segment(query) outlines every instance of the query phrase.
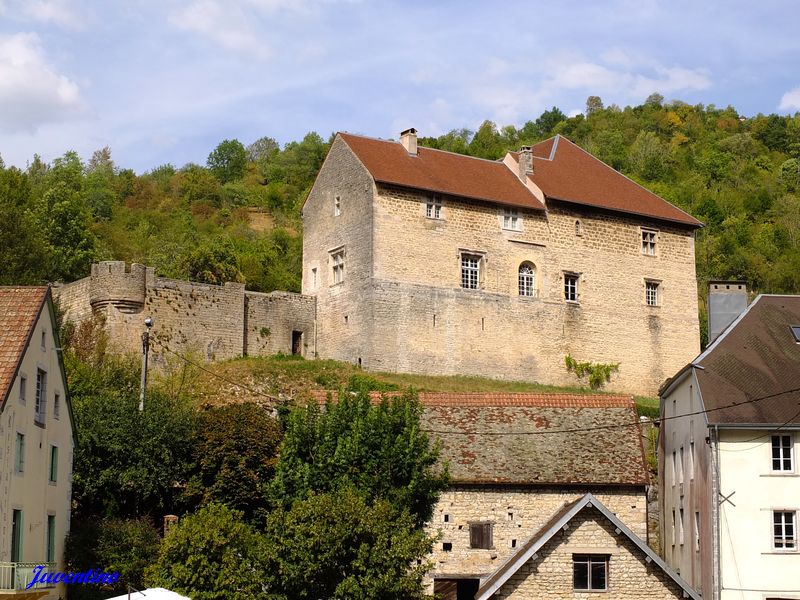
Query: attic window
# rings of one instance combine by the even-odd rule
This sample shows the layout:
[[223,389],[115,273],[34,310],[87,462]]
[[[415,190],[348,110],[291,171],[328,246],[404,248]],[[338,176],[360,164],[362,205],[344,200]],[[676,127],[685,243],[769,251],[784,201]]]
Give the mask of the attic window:
[[792,325],[790,327],[796,343],[800,343],[800,325]]

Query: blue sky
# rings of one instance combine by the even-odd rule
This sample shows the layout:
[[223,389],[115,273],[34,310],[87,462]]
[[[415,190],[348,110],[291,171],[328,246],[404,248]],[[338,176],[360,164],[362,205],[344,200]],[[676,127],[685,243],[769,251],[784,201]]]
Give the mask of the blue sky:
[[554,104],[568,114],[583,110],[588,95],[600,95],[605,104],[639,104],[655,90],[669,99],[736,107],[742,114],[800,112],[800,42],[797,0],[703,2],[636,0],[581,2],[518,2],[317,0],[0,0],[0,154],[7,164],[24,166],[36,152],[48,161],[73,148],[85,157],[107,144],[117,164],[141,172],[167,162],[180,166],[190,161],[202,163],[220,140],[234,137],[247,144],[266,134],[285,144],[313,130],[326,137],[337,129],[387,138],[412,125],[423,135],[439,135],[457,127],[476,128],[485,119],[520,126]]

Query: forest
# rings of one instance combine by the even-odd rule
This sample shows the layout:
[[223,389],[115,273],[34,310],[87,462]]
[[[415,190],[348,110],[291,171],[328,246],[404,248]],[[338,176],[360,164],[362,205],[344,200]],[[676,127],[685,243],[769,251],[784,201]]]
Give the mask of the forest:
[[[0,284],[34,284],[52,281],[70,281],[87,275],[92,261],[113,259],[151,264],[159,275],[211,283],[238,281],[255,291],[287,290],[299,292],[302,251],[300,210],[332,141],[312,132],[299,141],[281,145],[271,137],[262,137],[246,146],[238,140],[226,140],[210,151],[206,164],[160,165],[141,175],[114,163],[110,148],[98,149],[87,161],[70,151],[48,164],[35,155],[25,170],[0,165]],[[420,138],[421,145],[489,159],[560,133],[620,171],[704,222],[696,237],[697,274],[702,303],[708,279],[744,279],[753,292],[800,293],[800,114],[742,116],[732,107],[693,105],[652,94],[642,105],[621,108],[590,95],[584,113],[569,117],[556,106],[518,127],[485,121],[476,130],[458,129],[438,137]]]

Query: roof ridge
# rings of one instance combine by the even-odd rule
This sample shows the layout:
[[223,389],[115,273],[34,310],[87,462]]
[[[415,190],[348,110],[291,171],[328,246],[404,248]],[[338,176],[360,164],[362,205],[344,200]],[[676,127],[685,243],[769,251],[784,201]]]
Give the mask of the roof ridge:
[[[438,152],[464,158],[487,162],[492,164],[505,166],[502,161],[502,159],[489,159],[461,153],[420,145],[417,147],[430,151]],[[402,145],[401,142],[396,140],[379,138],[346,132],[336,132],[339,134],[349,135],[355,137],[360,137],[364,139],[392,144],[397,144]]]

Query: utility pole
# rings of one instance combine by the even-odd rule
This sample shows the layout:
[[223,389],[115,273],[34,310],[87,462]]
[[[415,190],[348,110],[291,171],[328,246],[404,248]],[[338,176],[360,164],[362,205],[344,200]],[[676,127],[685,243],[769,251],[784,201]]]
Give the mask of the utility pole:
[[144,410],[144,405],[146,394],[149,346],[149,340],[150,330],[153,324],[153,320],[149,317],[144,320],[147,329],[142,334],[142,351],[143,357],[142,362],[140,392],[138,411],[141,412]]

